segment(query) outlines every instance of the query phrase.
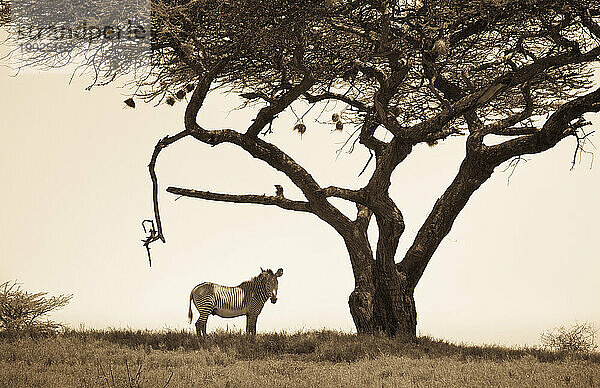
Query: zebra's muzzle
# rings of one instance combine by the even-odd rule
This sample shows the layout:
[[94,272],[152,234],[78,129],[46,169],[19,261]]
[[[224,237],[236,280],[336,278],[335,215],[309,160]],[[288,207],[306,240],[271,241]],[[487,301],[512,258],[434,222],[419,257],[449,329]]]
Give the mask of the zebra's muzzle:
[[271,302],[271,303],[275,304],[277,301],[277,297],[272,297],[270,298]]

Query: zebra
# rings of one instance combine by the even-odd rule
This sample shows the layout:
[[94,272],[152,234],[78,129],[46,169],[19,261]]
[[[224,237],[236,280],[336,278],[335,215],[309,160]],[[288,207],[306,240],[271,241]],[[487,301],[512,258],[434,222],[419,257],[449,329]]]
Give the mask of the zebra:
[[246,332],[255,336],[257,318],[269,297],[273,304],[277,302],[278,279],[283,273],[283,269],[279,268],[275,274],[271,269],[265,270],[261,269],[261,274],[243,282],[235,287],[224,286],[208,282],[202,283],[193,288],[190,294],[188,317],[190,325],[193,319],[192,300],[199,313],[199,317],[195,324],[197,336],[205,336],[207,319],[210,314],[226,318],[236,317],[246,315]]

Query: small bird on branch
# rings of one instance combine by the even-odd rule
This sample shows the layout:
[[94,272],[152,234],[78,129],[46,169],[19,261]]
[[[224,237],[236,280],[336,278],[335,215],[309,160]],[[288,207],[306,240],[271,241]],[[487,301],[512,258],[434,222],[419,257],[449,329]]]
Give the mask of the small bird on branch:
[[276,189],[276,196],[279,197],[283,197],[283,187],[280,185],[274,185]]

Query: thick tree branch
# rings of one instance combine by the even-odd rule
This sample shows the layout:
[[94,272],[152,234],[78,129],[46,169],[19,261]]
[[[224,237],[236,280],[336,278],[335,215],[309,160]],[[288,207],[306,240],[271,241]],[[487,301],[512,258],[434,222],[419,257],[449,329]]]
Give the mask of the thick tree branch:
[[[161,151],[169,145],[187,136],[191,135],[198,130],[198,125],[192,125],[190,126],[186,125],[186,129],[175,135],[171,136],[167,136],[159,141],[155,147],[150,162],[148,166],[153,188],[152,193],[154,216],[157,228],[156,233],[152,228],[148,237],[143,241],[148,253],[150,260],[150,250],[149,245],[153,242],[158,240],[165,241],[160,215],[160,210],[158,198],[158,181],[155,169],[157,158]],[[200,80],[194,91],[193,96],[187,107],[184,120],[188,121],[190,116],[195,115],[202,105],[207,94],[211,84],[218,73],[225,65],[228,60],[223,60],[203,76]]]
[[435,116],[411,127],[407,129],[408,135],[415,144],[421,142],[425,138],[428,133],[437,132],[445,125],[452,120],[472,110],[485,105],[491,101],[499,94],[509,89],[530,81],[533,77],[550,69],[571,64],[575,64],[587,61],[593,61],[597,59],[600,54],[600,47],[597,47],[583,54],[572,52],[542,58],[535,62],[503,75],[497,78],[486,86],[473,93],[465,96]]
[[[547,121],[541,129],[533,134],[519,137],[494,146],[484,147],[475,151],[467,145],[467,155],[463,161],[457,175],[445,192],[436,202],[428,217],[420,229],[412,245],[407,252],[403,260],[397,265],[397,269],[406,274],[412,287],[416,286],[433,254],[445,236],[449,233],[454,221],[471,196],[491,175],[494,168],[503,162],[513,157],[525,154],[541,152],[552,147],[565,137],[574,134],[570,124],[574,120],[581,117],[585,112],[600,112],[600,88],[590,93],[562,105]],[[480,136],[482,134],[473,134],[468,138]]]
[[415,125],[407,130],[408,136],[413,144],[417,144],[425,140],[428,134],[441,131],[443,127],[451,121],[467,113],[472,110],[489,102],[499,93],[509,87],[509,79],[502,78],[497,80],[488,86],[464,97],[451,105],[435,116],[420,123]]
[[[383,206],[378,206],[378,200],[387,197],[387,191],[390,185],[390,178],[395,167],[412,151],[412,145],[406,142],[404,130],[394,115],[390,112],[389,105],[391,98],[398,93],[398,88],[405,80],[410,69],[410,63],[399,64],[395,59],[394,55],[390,54],[392,72],[389,77],[383,76],[379,80],[379,87],[373,96],[373,104],[376,110],[371,114],[366,116],[359,137],[361,144],[375,151],[376,161],[375,170],[371,178],[365,187],[363,193],[367,194],[363,203],[371,208],[378,217],[388,218],[392,213],[385,214],[389,209],[383,210]],[[375,138],[375,131],[380,123],[395,136],[388,144]],[[391,218],[391,224],[399,225],[398,220]]]
[[201,129],[196,122],[196,118],[199,111],[202,106],[210,88],[214,80],[227,64],[228,59],[223,59],[201,77],[192,94],[185,111],[184,120],[185,128],[192,133],[198,133]]
[[465,133],[459,129],[452,126],[444,126],[440,131],[428,134],[424,138],[424,140],[428,145],[433,146],[440,140],[443,140],[451,136],[459,136]]
[[223,202],[269,205],[273,205],[288,210],[307,212],[312,212],[309,202],[303,201],[297,201],[288,199],[282,196],[250,195],[246,195],[226,194],[175,187],[169,187],[165,190],[170,193],[187,197],[199,198],[207,200]]
[[358,36],[368,42],[375,43],[378,39],[376,32],[370,30],[368,31],[356,26],[348,24],[344,24],[343,22],[339,21],[334,21],[331,25],[333,29],[334,29]]
[[507,136],[514,135],[519,135],[532,133],[531,128],[509,128],[532,116],[534,107],[529,85],[525,85],[523,89],[523,97],[526,105],[522,112],[516,114],[492,124],[487,125],[482,128],[482,132],[485,134],[491,134]]
[[354,64],[360,71],[368,77],[376,79],[380,85],[384,85],[386,81],[386,76],[384,72],[377,68],[373,66],[357,60]]
[[364,202],[363,193],[359,190],[355,190],[342,188],[334,186],[329,186],[321,190],[322,194],[327,197],[335,197],[339,198],[358,203]]
[[[262,160],[275,169],[284,173],[303,193],[311,205],[312,212],[331,225],[342,235],[348,235],[352,227],[351,220],[329,203],[321,192],[321,188],[310,174],[287,154],[274,145],[258,138],[255,134],[255,130],[250,133],[243,134],[231,129],[207,130],[197,124],[196,118],[208,91],[212,80],[218,72],[214,71],[205,76],[197,86],[189,101],[185,114],[185,125],[193,137],[202,142],[213,146],[223,143],[229,143],[237,145],[255,158]],[[314,80],[307,74],[302,82],[303,86],[298,86],[295,92],[296,98],[307,90]]]
[[329,92],[325,92],[317,95],[313,95],[309,93],[304,93],[306,100],[310,103],[314,103],[327,100],[334,100],[343,102],[354,108],[358,111],[367,113],[360,131],[359,142],[379,155],[384,148],[388,144],[374,137],[374,133],[379,123],[373,116],[374,112],[374,108],[359,101],[351,98],[344,94]]
[[[425,70],[425,76],[429,79],[432,92],[443,105],[446,110],[451,111],[450,103],[456,102],[465,96],[466,92],[462,89],[458,83],[450,81],[440,73],[430,53],[423,52],[423,66]],[[475,130],[481,127],[481,123],[474,109],[465,111],[464,117],[470,130]],[[461,74],[462,79],[465,80],[471,93],[476,92],[473,84],[463,72]],[[439,136],[443,136],[444,130],[435,131]],[[444,97],[440,96],[436,90],[442,91]],[[431,140],[426,141],[431,143]]]
[[395,115],[392,114],[389,109],[389,104],[392,97],[398,93],[398,88],[404,81],[410,69],[410,65],[406,63],[402,65],[398,64],[397,61],[390,60],[393,71],[389,77],[385,77],[379,81],[380,85],[379,89],[373,94],[373,104],[375,108],[375,113],[378,121],[389,131],[396,136],[400,136],[403,129],[398,122]]
[[581,19],[582,17],[582,24],[597,38],[595,39],[600,39],[600,25],[593,20],[589,13],[589,10],[582,10]]
[[364,112],[368,112],[371,108],[365,104],[361,102],[351,98],[343,94],[336,93],[330,92],[325,92],[317,95],[313,95],[307,92],[303,94],[309,103],[315,103],[320,101],[331,100],[335,100],[343,102],[355,108],[359,111]]
[[[491,134],[502,136],[519,136],[532,134],[538,132],[540,128],[533,126],[512,126],[507,127],[503,126],[498,126],[494,129],[490,130],[485,129],[486,133]],[[495,126],[499,123],[493,123],[495,124],[490,124],[490,126]]]
[[380,140],[375,137],[375,131],[379,125],[379,122],[375,118],[373,113],[369,113],[364,119],[359,136],[359,142],[369,149],[375,152],[376,155],[381,155],[386,147],[387,147],[388,143]]
[[367,231],[373,212],[367,207],[361,204],[357,203],[356,205],[357,209],[357,216],[354,224],[366,235]]
[[552,147],[565,137],[575,134],[571,128],[571,122],[579,118],[584,114],[588,112],[600,112],[600,87],[594,91],[564,104],[555,112],[549,118],[541,129],[532,134],[526,135],[492,146],[487,147],[485,151],[486,157],[490,159],[494,165],[498,165],[516,156],[537,153],[544,151]]
[[270,104],[260,110],[251,126],[247,129],[246,134],[252,137],[256,137],[264,127],[272,121],[280,113],[296,100],[299,96],[308,91],[315,81],[311,74],[306,71],[303,78],[300,83],[284,93],[282,96],[276,99]]
[[482,163],[478,157],[468,153],[460,167],[459,172],[444,193],[436,202],[432,210],[417,234],[414,241],[401,262],[397,265],[397,269],[407,276],[408,284],[412,289],[416,286],[432,256],[443,239],[449,232],[456,218],[465,206],[471,196],[492,174],[493,167]]
[[155,147],[148,166],[152,184],[152,192],[154,215],[157,226],[157,231],[156,235],[150,237],[150,240],[145,243],[148,244],[159,239],[163,242],[166,242],[163,234],[159,208],[158,195],[158,182],[155,170],[156,161],[160,152],[165,148],[171,144],[191,134],[188,130],[184,130],[173,136],[166,136],[157,143]]
[[445,99],[451,102],[455,102],[464,97],[466,93],[457,84],[449,80],[441,74],[430,56],[425,53],[424,52],[422,64],[425,71],[425,75],[430,82],[430,85],[434,88],[441,91],[444,95]]
[[403,215],[390,197],[386,194],[374,199],[373,210],[375,215],[379,233],[378,237],[376,253],[376,262],[379,268],[389,272],[395,265],[394,260],[400,237],[404,231],[405,227]]

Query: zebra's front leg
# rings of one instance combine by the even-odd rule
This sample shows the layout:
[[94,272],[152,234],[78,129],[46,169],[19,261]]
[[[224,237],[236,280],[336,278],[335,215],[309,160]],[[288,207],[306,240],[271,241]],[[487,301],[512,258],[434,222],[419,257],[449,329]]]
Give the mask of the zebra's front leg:
[[247,320],[246,333],[254,336],[256,333],[256,331],[257,315],[252,315],[248,314],[247,316]]

